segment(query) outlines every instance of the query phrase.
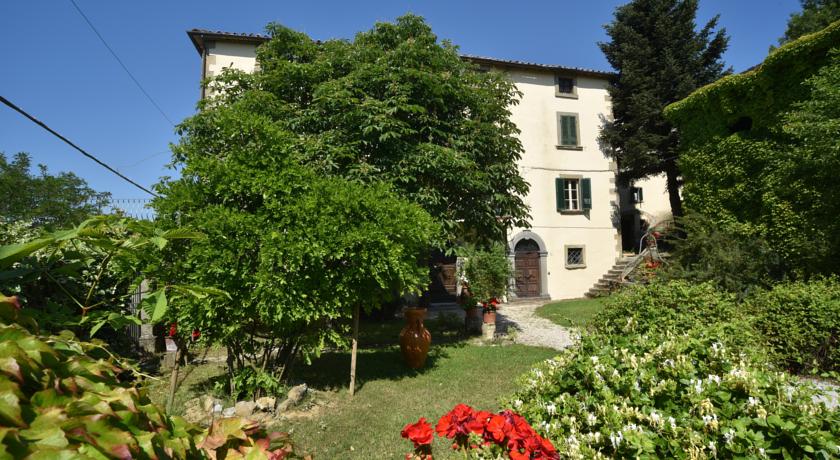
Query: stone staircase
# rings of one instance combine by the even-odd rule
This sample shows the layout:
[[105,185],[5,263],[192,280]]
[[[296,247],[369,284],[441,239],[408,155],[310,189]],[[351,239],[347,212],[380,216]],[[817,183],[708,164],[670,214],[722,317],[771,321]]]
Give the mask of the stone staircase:
[[597,281],[595,285],[586,292],[585,296],[591,298],[607,295],[614,291],[620,287],[620,276],[629,263],[633,261],[634,257],[621,257],[610,270]]

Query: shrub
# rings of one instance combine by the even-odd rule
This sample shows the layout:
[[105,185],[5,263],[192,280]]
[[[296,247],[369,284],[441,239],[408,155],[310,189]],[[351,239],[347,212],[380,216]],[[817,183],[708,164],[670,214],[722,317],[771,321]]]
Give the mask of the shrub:
[[840,436],[840,411],[829,409],[812,399],[815,391],[784,372],[775,372],[758,364],[752,356],[725,345],[721,335],[729,333],[718,326],[691,329],[679,334],[585,335],[579,345],[562,351],[557,357],[538,366],[521,378],[521,389],[506,403],[534,424],[536,430],[553,442],[562,458],[767,458],[835,458],[840,452],[837,441]]
[[467,258],[463,268],[466,281],[472,294],[478,302],[487,303],[494,299],[500,299],[507,294],[507,288],[512,269],[506,253],[505,247],[501,244],[497,243],[486,249],[465,248],[461,254]]
[[37,333],[37,324],[21,312],[17,298],[0,296],[0,425],[0,458],[167,458],[178,459],[295,458],[288,436],[283,433],[265,434],[255,422],[234,418],[219,419],[207,430],[170,416],[150,401],[145,392],[130,382],[134,370],[116,359],[103,344],[77,341],[69,331],[50,337]]
[[681,279],[698,283],[711,281],[725,290],[736,293],[743,298],[753,289],[769,286],[772,282],[780,280],[782,276],[779,256],[763,238],[751,233],[743,226],[721,224],[704,215],[692,213],[679,220],[679,231],[675,232],[668,240],[674,248],[662,273],[664,279]]
[[756,317],[756,327],[765,338],[772,356],[777,362],[795,372],[820,371],[840,371],[840,284],[837,278],[803,282],[782,283],[768,291],[760,292],[748,300],[748,304]]
[[649,285],[629,287],[610,297],[605,302],[605,309],[597,315],[593,323],[596,332],[608,334],[624,334],[628,333],[645,334],[669,332],[676,335],[699,325],[720,324],[726,333],[723,340],[739,347],[753,347],[759,343],[758,337],[751,325],[748,317],[736,301],[735,295],[721,290],[712,282],[697,284],[679,280],[666,282],[655,282]]

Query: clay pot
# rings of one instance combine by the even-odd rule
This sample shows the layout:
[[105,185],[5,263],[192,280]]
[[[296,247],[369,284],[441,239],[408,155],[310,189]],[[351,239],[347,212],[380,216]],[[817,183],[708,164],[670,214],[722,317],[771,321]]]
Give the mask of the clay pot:
[[496,322],[496,311],[489,311],[491,312],[487,312],[483,313],[483,322],[486,324],[495,324]]
[[414,369],[418,369],[424,366],[427,357],[431,341],[431,333],[424,327],[423,322],[427,310],[424,308],[407,308],[404,313],[407,323],[400,333],[399,340],[402,354],[405,361],[408,366]]

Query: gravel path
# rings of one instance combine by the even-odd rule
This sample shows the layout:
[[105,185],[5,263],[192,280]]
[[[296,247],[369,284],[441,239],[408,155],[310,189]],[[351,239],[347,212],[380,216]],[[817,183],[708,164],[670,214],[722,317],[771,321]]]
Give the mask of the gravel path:
[[546,303],[546,301],[518,301],[511,304],[503,304],[497,312],[497,333],[506,333],[515,335],[515,342],[528,345],[548,347],[559,350],[571,346],[577,339],[578,335],[574,331],[537,316],[535,310]]

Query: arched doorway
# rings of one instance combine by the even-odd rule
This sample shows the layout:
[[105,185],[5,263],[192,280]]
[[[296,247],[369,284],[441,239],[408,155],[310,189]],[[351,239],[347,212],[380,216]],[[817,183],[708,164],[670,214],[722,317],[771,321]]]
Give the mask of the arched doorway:
[[529,230],[523,230],[515,235],[509,242],[509,259],[515,269],[510,284],[512,293],[515,298],[521,298],[534,297],[549,298],[548,289],[548,283],[547,260],[548,252],[545,244],[539,235]]
[[514,252],[515,281],[517,297],[523,298],[530,297],[539,297],[541,293],[540,250],[538,243],[532,239],[522,239],[515,245]]

